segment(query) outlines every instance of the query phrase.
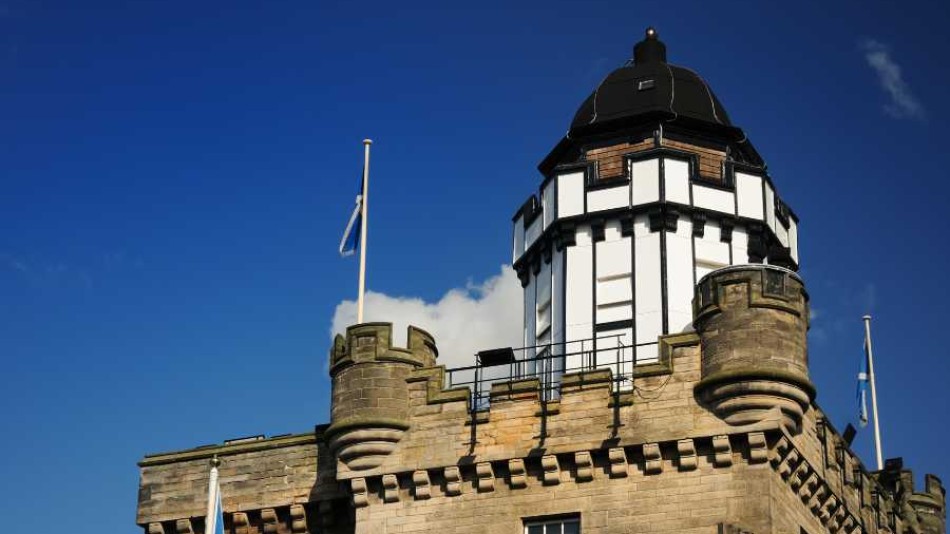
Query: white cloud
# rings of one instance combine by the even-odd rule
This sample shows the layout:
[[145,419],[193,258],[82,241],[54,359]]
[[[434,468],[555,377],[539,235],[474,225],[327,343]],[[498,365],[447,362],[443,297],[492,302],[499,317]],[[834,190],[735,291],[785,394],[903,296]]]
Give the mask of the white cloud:
[[[474,365],[474,354],[480,350],[509,346],[518,347],[522,345],[523,295],[519,280],[510,266],[502,266],[500,273],[478,284],[470,282],[464,287],[450,289],[436,302],[427,302],[417,297],[394,296],[368,291],[365,298],[364,322],[394,322],[394,345],[405,346],[407,325],[415,325],[434,335],[439,351],[438,363],[450,367]],[[345,300],[337,305],[332,321],[331,335],[344,332],[347,326],[356,323],[356,301]]]
[[921,103],[911,91],[902,74],[901,68],[892,57],[887,46],[877,41],[869,39],[859,43],[867,63],[876,73],[881,87],[890,98],[890,102],[884,106],[885,112],[896,118],[907,118],[924,119],[925,111]]

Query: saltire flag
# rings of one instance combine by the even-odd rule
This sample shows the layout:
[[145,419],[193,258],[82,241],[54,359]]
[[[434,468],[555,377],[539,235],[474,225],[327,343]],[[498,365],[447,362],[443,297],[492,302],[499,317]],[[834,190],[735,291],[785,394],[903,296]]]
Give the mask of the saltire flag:
[[212,466],[210,474],[209,485],[207,513],[205,523],[205,534],[224,534],[223,507],[222,509],[220,486],[218,480],[218,471],[216,466]]
[[360,245],[360,239],[362,223],[363,193],[363,183],[361,178],[360,192],[356,197],[354,209],[348,222],[341,240],[339,250],[341,256],[345,257],[354,254]]
[[868,370],[868,346],[867,339],[865,339],[864,346],[864,353],[860,370],[858,374],[857,395],[859,421],[860,427],[865,427],[868,423],[867,396],[868,383],[869,379]]

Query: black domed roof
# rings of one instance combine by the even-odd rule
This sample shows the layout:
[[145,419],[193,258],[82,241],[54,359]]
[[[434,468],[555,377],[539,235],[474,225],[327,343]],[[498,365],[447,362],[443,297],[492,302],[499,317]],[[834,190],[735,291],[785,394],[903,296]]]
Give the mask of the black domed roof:
[[714,126],[732,127],[727,113],[706,82],[695,72],[686,68],[668,64],[666,60],[666,48],[652,28],[647,31],[647,37],[634,47],[634,61],[610,73],[583,103],[571,123],[570,133],[581,135],[619,122],[628,123],[637,119],[650,120],[661,117],[667,120],[690,119],[704,122]]
[[575,114],[568,132],[538,166],[543,175],[547,175],[558,165],[579,161],[584,146],[637,132],[663,130],[688,136],[693,135],[730,146],[735,161],[764,166],[764,162],[741,129],[733,125],[726,111],[705,80],[691,69],[669,64],[666,59],[666,47],[653,28],[648,28],[645,39],[635,45],[632,60],[609,74],[583,103]]

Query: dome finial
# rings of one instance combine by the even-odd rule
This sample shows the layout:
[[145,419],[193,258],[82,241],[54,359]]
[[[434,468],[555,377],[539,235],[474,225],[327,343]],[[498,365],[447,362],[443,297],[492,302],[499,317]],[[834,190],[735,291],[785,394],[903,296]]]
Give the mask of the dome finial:
[[658,33],[654,27],[651,26],[646,29],[644,39],[634,46],[634,63],[638,65],[648,63],[666,63],[666,48],[662,41],[659,40]]

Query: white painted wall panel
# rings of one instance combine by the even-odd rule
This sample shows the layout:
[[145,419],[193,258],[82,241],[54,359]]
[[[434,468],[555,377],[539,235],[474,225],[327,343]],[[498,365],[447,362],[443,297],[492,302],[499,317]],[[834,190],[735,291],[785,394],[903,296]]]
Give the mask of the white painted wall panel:
[[725,191],[696,184],[692,184],[693,200],[693,204],[698,207],[726,213],[733,214],[735,210],[735,195],[731,192]]
[[[581,340],[590,340],[593,336],[593,251],[590,226],[582,225],[576,229],[576,245],[564,249],[566,256],[566,265],[565,336],[568,352],[580,352],[582,348]],[[578,367],[581,363],[581,356],[568,356],[567,367]],[[591,350],[590,341],[583,343],[583,349]]]
[[791,250],[791,255],[794,261],[797,263],[799,262],[798,249],[798,226],[794,219],[790,219],[789,236],[789,246]]
[[685,216],[680,216],[676,232],[666,232],[666,260],[668,308],[667,312],[669,333],[676,333],[691,330],[692,320],[692,306],[694,267],[692,251],[692,227],[691,220]]
[[[531,274],[528,284],[524,289],[524,313],[525,317],[524,332],[524,347],[534,346],[536,338],[536,281],[535,277]],[[524,357],[529,358],[534,357],[534,349],[527,349]]]
[[694,247],[695,252],[696,272],[695,280],[697,281],[710,272],[716,269],[730,265],[730,244],[721,241],[721,229],[719,221],[709,220],[706,224],[703,238],[695,238]]
[[556,218],[555,180],[550,180],[545,186],[541,195],[543,215],[543,229],[547,229]]
[[523,220],[523,216],[519,216],[515,221],[513,225],[513,263],[523,255],[525,248]]
[[776,236],[782,245],[787,247],[789,246],[788,235],[788,231],[785,227],[780,220],[776,220],[775,231]]
[[[554,250],[552,254],[552,341],[558,344],[563,343],[564,339],[564,304],[565,270],[564,266],[565,258],[565,250],[560,251]],[[560,353],[560,346],[554,353]]]
[[635,279],[636,340],[637,344],[656,342],[658,336],[662,334],[662,313],[660,236],[659,232],[650,233],[647,215],[638,215],[634,221],[635,257],[634,266],[636,273]]
[[[542,261],[540,270],[536,279],[536,333],[537,339],[535,344],[539,344],[549,342],[550,338],[550,329],[552,318],[551,299],[552,295],[551,288],[551,264]],[[546,340],[542,340],[542,335]]]
[[665,158],[664,164],[665,194],[665,200],[686,205],[690,205],[689,196],[689,162],[670,158]]
[[529,225],[525,231],[525,250],[529,249],[541,234],[542,226],[543,222],[542,217],[539,216]]
[[584,172],[573,172],[557,176],[557,214],[558,218],[564,218],[584,213]]
[[737,172],[735,174],[736,180],[737,202],[738,215],[759,220],[764,220],[763,191],[763,179],[758,176]]
[[655,202],[660,199],[659,188],[659,159],[651,159],[642,161],[633,162],[631,170],[632,184],[632,204],[637,205]]
[[748,235],[744,226],[738,225],[733,229],[732,238],[732,243],[733,259],[732,264],[736,265],[749,264],[748,250]]
[[630,185],[624,185],[591,191],[587,192],[587,206],[588,212],[593,212],[618,208],[628,207],[630,199]]
[[765,216],[767,225],[774,230],[776,225],[775,216],[775,196],[774,191],[771,185],[765,182]]
[[654,342],[650,344],[636,347],[636,360],[638,364],[658,362],[658,344]]

